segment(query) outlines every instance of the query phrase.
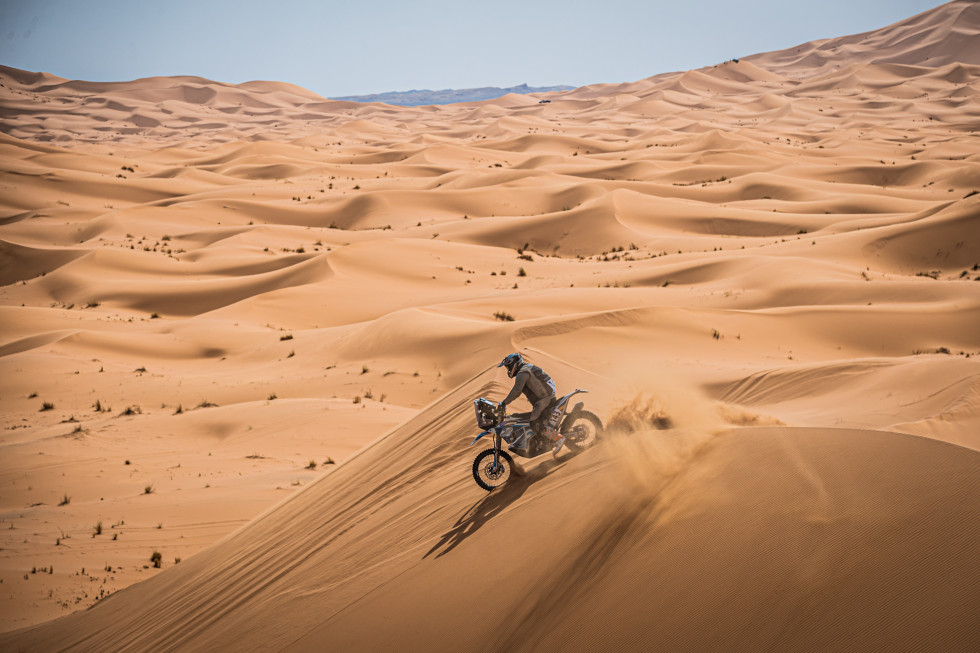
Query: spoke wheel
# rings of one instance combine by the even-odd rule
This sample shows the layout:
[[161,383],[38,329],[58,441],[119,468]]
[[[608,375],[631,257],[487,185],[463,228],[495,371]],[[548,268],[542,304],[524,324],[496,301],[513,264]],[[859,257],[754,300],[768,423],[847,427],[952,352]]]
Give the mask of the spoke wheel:
[[597,443],[603,432],[603,426],[600,419],[594,414],[588,411],[578,411],[563,423],[561,433],[566,437],[566,442],[580,449],[591,447]]
[[514,466],[512,458],[506,451],[500,450],[496,465],[494,461],[494,449],[490,448],[478,454],[473,464],[473,475],[476,482],[481,488],[490,491],[504,484],[512,475]]

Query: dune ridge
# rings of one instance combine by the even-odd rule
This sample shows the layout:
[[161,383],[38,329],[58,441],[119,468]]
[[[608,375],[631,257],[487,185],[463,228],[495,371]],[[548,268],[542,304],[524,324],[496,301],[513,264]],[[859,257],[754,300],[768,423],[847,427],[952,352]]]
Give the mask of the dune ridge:
[[[975,554],[980,468],[980,29],[976,3],[958,0],[880,30],[632,82],[596,85],[547,94],[423,108],[334,101],[277,81],[231,85],[192,76],[95,83],[0,67],[0,533],[0,648],[14,650],[374,650],[388,646],[406,650],[650,650],[972,650],[980,640],[975,614],[980,576]],[[588,406],[620,429],[594,450],[525,462],[522,476],[488,496],[471,483],[472,398],[502,396],[509,382],[495,364],[512,350],[547,368],[563,392],[583,386]]]

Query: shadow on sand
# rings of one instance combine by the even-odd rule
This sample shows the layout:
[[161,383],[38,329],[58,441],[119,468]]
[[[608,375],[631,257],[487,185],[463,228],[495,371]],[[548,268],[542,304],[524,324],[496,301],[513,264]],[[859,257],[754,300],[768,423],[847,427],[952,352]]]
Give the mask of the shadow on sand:
[[489,493],[464,512],[449,531],[443,534],[440,539],[422,558],[427,558],[433,555],[437,558],[450,552],[487,523],[521,498],[532,485],[548,476],[565,465],[570,460],[585,450],[569,448],[559,459],[542,462],[529,472],[516,474],[501,487]]

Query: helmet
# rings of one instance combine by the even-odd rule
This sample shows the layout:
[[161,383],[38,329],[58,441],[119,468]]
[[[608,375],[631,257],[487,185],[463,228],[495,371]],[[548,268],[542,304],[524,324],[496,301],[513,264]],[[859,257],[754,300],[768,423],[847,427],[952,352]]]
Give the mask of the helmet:
[[496,367],[506,367],[509,378],[514,378],[519,370],[524,364],[522,356],[518,353],[512,353],[504,358],[502,362]]

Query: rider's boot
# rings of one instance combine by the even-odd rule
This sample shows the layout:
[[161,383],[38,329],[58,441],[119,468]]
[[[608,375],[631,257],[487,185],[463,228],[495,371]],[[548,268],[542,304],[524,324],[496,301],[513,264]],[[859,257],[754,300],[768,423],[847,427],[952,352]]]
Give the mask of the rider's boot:
[[537,425],[536,431],[552,442],[553,446],[553,455],[555,455],[561,450],[565,443],[565,438],[559,433],[557,429],[551,428],[546,424],[541,423]]
[[556,431],[556,438],[553,440],[554,444],[553,455],[557,455],[564,445],[565,443],[565,437],[560,435]]
[[559,433],[557,429],[550,428],[543,419],[533,420],[531,426],[535,434],[541,435],[548,439],[553,445],[553,455],[555,455],[561,450],[565,443],[565,438]]

